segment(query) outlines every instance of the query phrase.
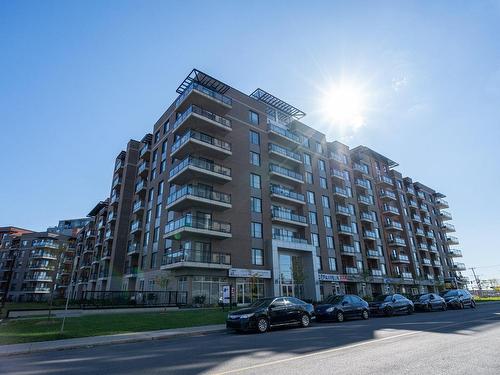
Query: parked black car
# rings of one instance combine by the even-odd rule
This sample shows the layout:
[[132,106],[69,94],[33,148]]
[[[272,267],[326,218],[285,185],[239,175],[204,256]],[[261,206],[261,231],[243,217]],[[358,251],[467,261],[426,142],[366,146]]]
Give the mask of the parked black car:
[[364,300],[358,296],[354,295],[335,295],[327,298],[324,302],[316,307],[314,312],[315,314],[316,321],[330,320],[334,320],[341,322],[348,318],[356,318],[369,319],[369,304]]
[[463,289],[454,289],[446,292],[442,293],[442,296],[446,302],[449,308],[463,309],[464,307],[469,306],[473,308],[477,307],[473,297],[467,290]]
[[442,297],[437,294],[433,293],[427,293],[412,297],[413,304],[415,309],[423,311],[444,310],[443,311],[447,309],[446,301]]
[[229,313],[226,322],[226,327],[232,329],[245,331],[250,330],[256,330],[262,333],[275,326],[297,324],[303,327],[308,327],[314,315],[314,309],[312,305],[293,297],[274,297],[260,299],[251,304],[249,307]]
[[390,316],[396,313],[404,313],[411,314],[414,310],[414,306],[412,301],[403,296],[399,294],[390,294],[388,295],[382,295],[375,297],[374,301],[369,303],[370,313],[374,315],[381,315]]

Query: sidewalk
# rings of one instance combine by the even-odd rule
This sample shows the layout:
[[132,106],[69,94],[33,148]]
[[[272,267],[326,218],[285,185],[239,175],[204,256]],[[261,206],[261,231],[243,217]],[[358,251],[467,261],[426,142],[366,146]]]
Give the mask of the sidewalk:
[[105,345],[128,343],[172,338],[190,336],[202,335],[226,331],[225,324],[223,324],[174,329],[150,331],[91,337],[46,341],[21,344],[4,345],[0,345],[0,357],[5,356],[24,354],[36,353],[48,351],[81,348]]

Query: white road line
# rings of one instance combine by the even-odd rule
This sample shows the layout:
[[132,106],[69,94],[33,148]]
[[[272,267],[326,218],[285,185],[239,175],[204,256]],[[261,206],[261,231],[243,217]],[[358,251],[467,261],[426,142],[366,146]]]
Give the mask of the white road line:
[[[359,347],[392,339],[408,336],[415,335],[427,332],[428,331],[414,331],[386,337],[378,339],[375,339],[359,343],[331,349],[316,352],[298,356],[273,361],[236,369],[215,373],[212,375],[222,375],[229,374],[246,371],[278,364],[302,359],[311,357]],[[482,317],[484,318],[462,322],[448,324],[441,326],[437,327],[433,327],[433,329],[439,329],[448,327],[452,326],[461,325],[465,323],[470,323],[475,322],[492,320],[492,318],[486,318]]]

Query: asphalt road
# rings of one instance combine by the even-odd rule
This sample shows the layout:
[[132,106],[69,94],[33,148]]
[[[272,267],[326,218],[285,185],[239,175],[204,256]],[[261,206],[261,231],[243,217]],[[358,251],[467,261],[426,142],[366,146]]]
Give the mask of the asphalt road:
[[386,318],[372,318],[367,321],[358,320],[341,323],[317,323],[308,328],[281,329],[264,334],[248,334],[228,333],[126,344],[25,355],[0,359],[0,374],[182,374],[374,374],[500,374],[500,303],[480,304],[476,310],[468,309],[442,312],[424,313]]

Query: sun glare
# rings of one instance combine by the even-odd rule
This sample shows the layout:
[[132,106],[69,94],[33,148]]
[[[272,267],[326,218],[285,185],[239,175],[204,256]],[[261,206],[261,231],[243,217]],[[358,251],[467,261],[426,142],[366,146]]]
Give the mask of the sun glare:
[[362,88],[355,84],[346,82],[331,85],[328,89],[324,90],[320,105],[321,111],[325,120],[333,126],[343,129],[349,129],[354,130],[364,125],[365,121],[365,115],[367,104],[367,99],[366,94]]

